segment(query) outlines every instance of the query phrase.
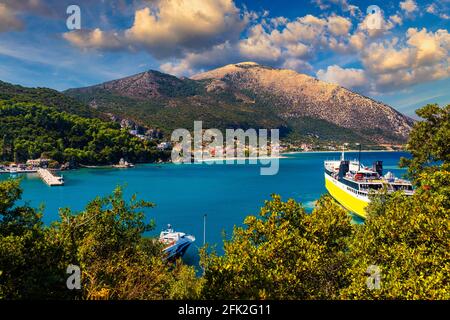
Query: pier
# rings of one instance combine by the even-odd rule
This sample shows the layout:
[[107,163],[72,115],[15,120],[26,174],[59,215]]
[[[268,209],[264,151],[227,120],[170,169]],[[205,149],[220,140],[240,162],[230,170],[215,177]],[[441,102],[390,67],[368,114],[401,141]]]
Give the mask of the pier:
[[64,185],[64,181],[63,177],[56,176],[47,169],[43,169],[41,168],[37,170],[37,172],[40,177],[47,185],[52,186],[62,186]]

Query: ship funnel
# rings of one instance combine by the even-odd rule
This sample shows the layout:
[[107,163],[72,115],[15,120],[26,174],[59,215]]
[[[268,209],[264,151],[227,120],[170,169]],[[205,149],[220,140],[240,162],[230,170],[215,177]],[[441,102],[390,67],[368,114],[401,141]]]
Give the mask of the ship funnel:
[[343,178],[349,170],[349,161],[347,160],[345,160],[340,162],[339,173],[339,178]]
[[381,177],[383,174],[383,161],[375,161],[373,164],[373,168],[372,166],[373,171],[377,172]]

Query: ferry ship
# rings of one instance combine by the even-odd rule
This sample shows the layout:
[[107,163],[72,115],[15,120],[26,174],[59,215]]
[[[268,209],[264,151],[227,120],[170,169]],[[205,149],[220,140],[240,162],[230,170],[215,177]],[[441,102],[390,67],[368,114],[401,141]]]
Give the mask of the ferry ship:
[[409,181],[395,177],[391,172],[387,172],[383,177],[383,161],[375,161],[371,168],[365,166],[361,163],[360,158],[361,151],[360,151],[358,160],[349,161],[345,159],[345,147],[343,147],[341,158],[340,160],[326,161],[324,163],[325,186],[331,196],[345,208],[355,214],[365,219],[367,217],[366,208],[370,202],[369,193],[380,191],[385,188],[388,194],[397,191],[401,191],[406,195],[412,195],[414,192],[413,186]]
[[164,245],[163,251],[166,255],[166,260],[174,260],[178,258],[178,257],[182,257],[190,245],[195,241],[195,237],[191,235],[188,235],[184,233],[174,231],[171,225],[168,225],[168,228],[160,233],[160,240]]

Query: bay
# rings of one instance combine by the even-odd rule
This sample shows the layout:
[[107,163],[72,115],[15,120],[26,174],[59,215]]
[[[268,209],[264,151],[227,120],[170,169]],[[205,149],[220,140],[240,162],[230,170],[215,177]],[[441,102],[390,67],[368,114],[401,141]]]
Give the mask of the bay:
[[[203,215],[207,214],[206,242],[217,247],[218,253],[222,253],[223,232],[229,238],[235,225],[241,226],[246,215],[257,215],[265,200],[270,199],[271,194],[280,194],[284,200],[291,198],[301,202],[309,212],[313,209],[315,201],[327,191],[324,186],[323,165],[324,160],[340,159],[340,152],[326,152],[322,153],[307,153],[287,154],[280,161],[279,174],[272,176],[260,176],[260,165],[241,164],[151,164],[139,165],[130,169],[83,169],[64,172],[65,186],[49,188],[34,174],[24,175],[21,186],[24,190],[22,201],[34,207],[45,206],[43,219],[46,225],[58,219],[58,208],[69,207],[76,212],[82,210],[88,202],[97,196],[107,196],[119,185],[124,187],[124,193],[127,198],[136,193],[139,198],[156,203],[156,207],[146,211],[148,219],[154,219],[157,227],[150,235],[156,235],[170,223],[176,230],[192,234],[198,239],[186,253],[184,259],[188,264],[198,265],[198,249],[203,243]],[[397,167],[400,157],[409,157],[406,152],[362,152],[362,162],[368,167],[376,160],[383,160],[385,172],[390,171],[400,177],[407,172]],[[347,152],[346,159],[357,159],[357,153]],[[363,223],[358,217],[353,217],[354,223]],[[8,175],[1,175],[0,179],[7,179]]]

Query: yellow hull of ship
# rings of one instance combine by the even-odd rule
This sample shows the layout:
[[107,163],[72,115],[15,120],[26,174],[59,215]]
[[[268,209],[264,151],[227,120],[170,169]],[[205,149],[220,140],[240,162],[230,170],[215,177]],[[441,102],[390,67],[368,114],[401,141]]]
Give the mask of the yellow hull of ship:
[[325,184],[326,188],[332,197],[337,201],[345,208],[355,214],[365,219],[367,215],[365,208],[368,206],[368,202],[360,199],[355,196],[349,192],[341,188],[330,180],[325,177]]

